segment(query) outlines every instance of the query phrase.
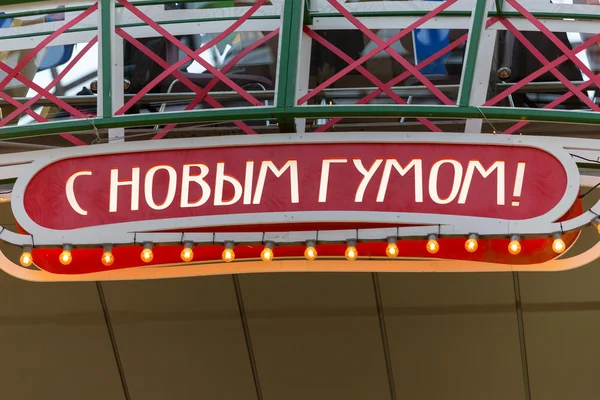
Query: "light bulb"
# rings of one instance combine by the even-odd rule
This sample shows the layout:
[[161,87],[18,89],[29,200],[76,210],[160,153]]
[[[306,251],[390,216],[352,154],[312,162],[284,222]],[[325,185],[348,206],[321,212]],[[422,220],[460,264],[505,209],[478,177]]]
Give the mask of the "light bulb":
[[553,251],[558,254],[560,254],[564,252],[566,248],[565,242],[563,240],[560,234],[556,233],[558,234],[553,235],[554,240],[552,246]]
[[345,252],[345,256],[347,260],[353,261],[357,259],[358,255],[358,253],[356,247],[354,246],[354,242],[350,242],[349,241],[348,246]]
[[396,240],[391,238],[388,240],[388,244],[386,250],[386,255],[391,258],[397,257],[399,253],[399,249],[396,243]]
[[273,243],[268,241],[265,245],[265,247],[261,253],[261,259],[265,262],[271,262],[274,257],[273,250]]
[[31,252],[31,248],[27,247],[26,246],[23,250],[22,254],[20,257],[20,264],[24,267],[28,267],[32,265],[33,261],[33,260]]
[[519,254],[521,250],[521,246],[519,241],[519,237],[515,235],[511,237],[511,241],[508,246],[508,248],[509,252],[513,255],[515,255]]
[[314,246],[314,241],[313,243],[312,241],[307,243],[307,246],[304,253],[305,258],[309,261],[312,261],[316,259],[318,254]]
[[141,254],[141,257],[142,261],[147,262],[147,263],[152,261],[153,259],[153,251],[150,249],[144,249]]
[[225,249],[222,253],[222,257],[223,261],[228,262],[232,262],[235,258],[235,253],[233,249],[233,243],[228,241],[225,245]]
[[433,235],[429,235],[428,240],[426,247],[427,251],[431,254],[436,254],[439,250],[440,246],[437,240],[437,236],[432,234]]
[[114,256],[112,252],[112,246],[110,245],[105,245],[104,247],[104,251],[102,256],[101,259],[102,264],[106,266],[111,266],[114,262]]
[[465,243],[465,248],[468,252],[472,253],[476,251],[478,248],[478,239],[477,235],[473,234],[471,235],[470,235],[468,240]]
[[64,245],[63,250],[60,255],[59,258],[60,263],[64,265],[69,265],[72,261],[72,256],[71,252],[72,248],[70,245]]
[[193,260],[194,254],[192,249],[193,245],[191,242],[185,242],[184,244],[184,248],[181,253],[181,259],[185,262],[189,262]]
[[102,256],[102,264],[106,266],[111,266],[114,262],[114,254],[113,256],[112,252],[107,252],[105,251]]

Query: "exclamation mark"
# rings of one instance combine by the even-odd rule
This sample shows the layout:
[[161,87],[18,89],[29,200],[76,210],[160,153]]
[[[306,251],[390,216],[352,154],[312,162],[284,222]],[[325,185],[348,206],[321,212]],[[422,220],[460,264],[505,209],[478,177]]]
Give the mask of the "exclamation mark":
[[[522,162],[519,162],[517,168],[517,169],[514,188],[513,195],[514,198],[519,198],[521,195],[524,175],[526,163]],[[518,201],[513,200],[512,202],[512,206],[519,206],[520,202]]]

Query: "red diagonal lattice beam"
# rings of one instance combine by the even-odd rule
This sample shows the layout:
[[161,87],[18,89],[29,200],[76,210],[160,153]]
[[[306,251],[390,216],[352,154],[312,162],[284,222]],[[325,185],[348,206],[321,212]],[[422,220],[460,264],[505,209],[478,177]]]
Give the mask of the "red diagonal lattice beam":
[[[97,42],[98,39],[96,35],[65,67],[44,89],[48,91],[54,88],[87,53]],[[7,116],[0,120],[0,128],[6,125],[20,114],[27,111],[35,103],[44,96],[42,93],[37,93],[36,95],[28,100]]]
[[[453,105],[455,104],[417,69],[394,49],[386,45],[384,52],[385,51],[395,60],[399,63],[416,78],[438,98],[444,105]],[[358,18],[354,16],[341,4],[336,1],[338,0],[327,0],[331,5],[356,27],[366,36],[379,46],[383,46],[385,45],[383,40],[363,24]]]
[[[521,80],[509,88],[505,90],[483,104],[485,106],[493,106],[503,99],[507,97],[550,70],[556,67],[569,59],[568,55],[564,54]],[[572,53],[575,55],[582,51],[583,51],[600,40],[600,33],[599,33],[584,42],[568,53]]]
[[[244,57],[260,46],[279,34],[279,28],[255,41],[249,46],[245,48],[229,61],[221,70],[223,73],[227,73],[232,68]],[[185,111],[192,110],[205,98],[211,97],[208,94],[220,80],[217,78],[213,78],[206,86],[206,87],[199,92],[193,89],[197,94],[196,98],[187,106],[185,107]],[[154,140],[162,138],[170,132],[177,124],[169,124],[152,138]],[[244,123],[240,121],[233,121],[236,125],[243,129],[243,131],[249,134],[255,134],[257,133]],[[186,86],[191,87],[186,82]],[[190,83],[195,86],[192,81]]]
[[[84,114],[79,110],[75,108],[43,88],[37,84],[32,80],[25,76],[20,73],[18,73],[13,77],[28,87],[41,94],[47,99],[53,102],[54,104],[68,112],[72,115],[78,118],[86,118]],[[0,62],[0,70],[10,74],[14,70],[3,62]],[[17,107],[22,105],[18,103]]]
[[571,50],[552,32],[540,21],[536,18],[520,4],[514,0],[507,0],[507,2],[529,21],[565,54],[569,57],[572,62],[595,84],[600,87],[600,80],[579,58],[572,54]]
[[11,70],[4,79],[0,83],[0,91],[3,91],[12,79],[16,77],[19,72],[43,49],[51,43],[56,38],[90,15],[98,9],[98,3],[96,3],[73,19],[63,25],[43,40],[36,46],[13,68],[7,67]]
[[[220,81],[217,77],[213,78],[205,88],[201,89],[182,73],[178,69],[172,74],[191,90],[195,92],[197,95],[193,102],[186,107],[186,111],[195,108],[202,100],[206,99],[207,103],[216,108],[224,107],[208,94],[213,87]],[[155,54],[140,42],[119,27],[115,32],[137,48],[160,66],[167,69],[170,65],[167,62]],[[225,65],[225,67],[221,70],[225,73],[231,69],[242,58],[256,48],[278,34],[280,29],[278,29],[265,36],[243,50]],[[247,134],[256,134],[255,131],[242,121],[234,121],[235,124]],[[152,138],[155,139],[160,139],[165,136],[168,132],[176,126],[176,124],[170,124]]]
[[188,55],[185,58],[172,65],[160,74],[126,104],[117,111],[117,115],[123,114],[126,111],[145,94],[175,70],[178,69],[189,60],[192,59],[201,65],[251,104],[255,106],[262,106],[263,104],[244,90],[229,78],[199,56],[200,53],[210,48],[237,29],[243,23],[266,1],[264,0],[259,0],[239,19],[229,27],[206,44],[195,51],[193,51],[188,47],[183,44],[166,30],[126,0],[117,0],[127,9],[174,45]]
[[[303,31],[314,40],[322,45],[344,61],[349,64],[352,64],[355,60],[353,59],[330,42],[306,26],[304,26]],[[367,79],[390,97],[394,101],[399,104],[407,104],[407,102],[389,88],[380,80],[374,75],[361,65],[360,65],[355,69],[358,71]],[[434,132],[441,132],[441,129],[425,118],[418,118],[419,123],[420,122]]]
[[448,0],[407,27],[389,39],[381,43],[375,48],[354,62],[335,74],[324,82],[319,85],[314,89],[298,100],[297,104],[302,105],[341,78],[367,61],[380,52],[385,50],[394,43],[398,41],[403,37],[410,33],[424,23],[433,18],[446,9],[456,3],[457,0]]
[[[570,98],[574,95],[572,92],[567,92],[558,98],[544,106],[543,109],[552,109]],[[505,134],[511,134],[515,132],[528,124],[531,121],[522,121],[502,132]],[[593,81],[589,80],[576,87],[579,90],[584,90],[593,84]],[[598,75],[593,75],[597,78],[600,78],[600,72]]]
[[[85,143],[71,134],[67,133],[64,133],[60,135],[72,143],[76,145],[86,145]],[[5,93],[0,91],[0,97],[15,107],[23,105],[17,101],[10,96]],[[48,122],[48,120],[36,113],[30,109],[25,110],[32,118],[38,122]]]
[[[538,60],[542,65],[550,63],[536,47],[509,21],[504,18],[499,20]],[[549,71],[574,94],[594,111],[600,111],[600,107],[597,105],[587,96],[577,89],[573,83],[555,68],[553,68]]]
[[[420,69],[424,68],[441,57],[449,52],[454,50],[467,41],[469,34],[465,34],[416,65],[415,68]],[[413,75],[409,71],[405,71],[385,84],[385,87],[390,89],[394,86]],[[384,92],[380,88],[375,90],[366,96],[359,100],[356,104],[366,104]],[[340,122],[344,118],[338,117],[330,120],[325,124],[316,129],[315,132],[323,132]],[[493,17],[486,22],[486,28],[497,22],[499,18]]]

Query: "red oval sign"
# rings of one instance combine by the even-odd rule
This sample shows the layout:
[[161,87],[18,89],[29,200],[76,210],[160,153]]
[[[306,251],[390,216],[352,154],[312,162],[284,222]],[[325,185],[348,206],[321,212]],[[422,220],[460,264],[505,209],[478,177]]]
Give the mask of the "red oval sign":
[[555,208],[567,192],[568,179],[563,163],[549,153],[534,147],[472,144],[414,143],[302,143],[289,144],[160,150],[66,158],[48,165],[35,174],[26,186],[23,203],[26,214],[37,225],[54,230],[67,230],[118,223],[204,216],[323,211],[361,211],[468,216],[520,220],[542,216]]

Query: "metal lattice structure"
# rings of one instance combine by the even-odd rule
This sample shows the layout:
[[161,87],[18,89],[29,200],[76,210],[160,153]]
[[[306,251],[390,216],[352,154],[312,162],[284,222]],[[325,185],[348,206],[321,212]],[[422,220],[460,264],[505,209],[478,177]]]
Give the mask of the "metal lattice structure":
[[[359,125],[363,129],[487,132],[510,134],[561,131],[554,123],[581,124],[571,132],[590,133],[584,125],[598,122],[596,91],[600,78],[594,64],[600,33],[600,9],[594,5],[563,4],[535,1],[465,1],[423,2],[401,1],[355,2],[331,0],[309,1],[191,2],[106,0],[95,2],[49,2],[21,2],[3,7],[0,49],[4,59],[0,64],[3,114],[0,123],[0,138],[17,140],[59,134],[73,145],[134,139],[141,131],[143,138],[157,139],[201,133],[205,124],[227,125],[229,133],[307,132],[346,131]],[[51,46],[76,46],[76,51],[45,86],[35,81],[40,72],[31,73],[31,65]],[[58,93],[57,88],[69,73],[97,58],[97,77],[88,94],[70,96]],[[26,87],[28,93],[13,96],[16,87]],[[25,114],[36,124],[18,122]],[[49,18],[60,11],[62,18]]]

